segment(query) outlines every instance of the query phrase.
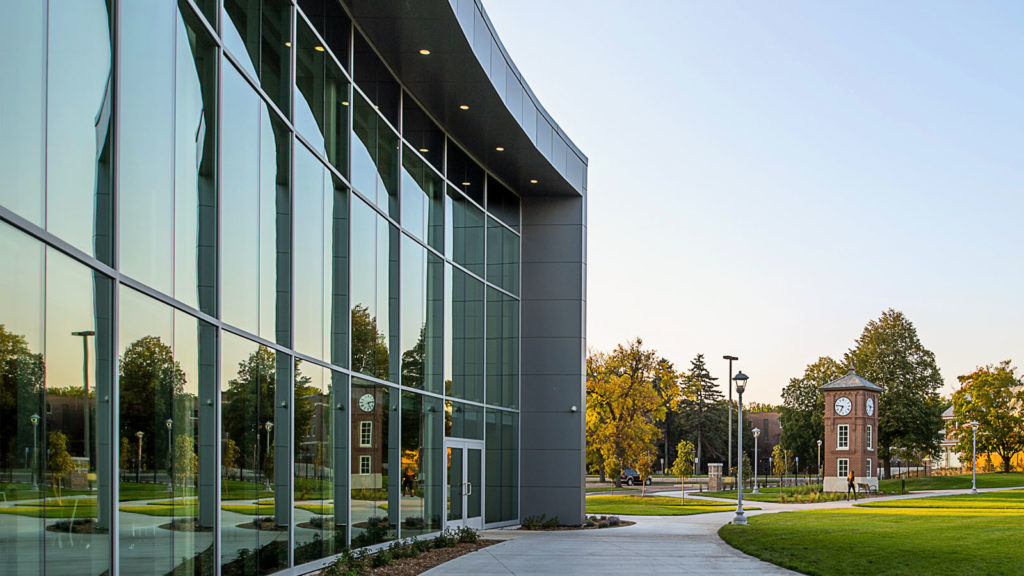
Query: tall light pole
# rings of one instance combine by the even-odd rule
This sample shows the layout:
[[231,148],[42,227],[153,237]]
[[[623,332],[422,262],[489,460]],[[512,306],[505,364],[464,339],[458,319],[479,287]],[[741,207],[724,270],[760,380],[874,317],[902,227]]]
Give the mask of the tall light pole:
[[33,490],[38,490],[37,472],[38,468],[37,431],[40,416],[34,412],[29,418],[33,428],[33,467],[32,472]]
[[822,483],[821,474],[821,447],[823,442],[820,439],[816,441],[818,453],[817,454],[817,467],[818,483]]
[[799,456],[795,456],[795,461],[794,485],[798,485],[799,463]]
[[141,483],[142,442],[144,434],[141,430],[136,432],[137,442],[137,473],[136,482],[137,484]]
[[969,424],[973,431],[972,463],[972,485],[971,494],[977,494],[976,483],[976,442],[977,430],[979,426],[979,422],[975,420],[969,423]]
[[[733,377],[736,387],[738,395],[737,440],[737,454],[738,462],[742,463],[742,395],[745,389],[748,377],[740,371]],[[746,525],[747,521],[742,507],[743,497],[742,474],[742,464],[737,466],[737,508],[735,516],[732,523],[739,525]]]
[[173,448],[172,447],[172,434],[173,420],[169,418],[164,422],[168,433],[167,471],[168,475],[168,488],[171,489],[173,497],[172,463]]
[[82,331],[73,331],[70,335],[82,337],[83,351],[83,377],[84,399],[84,456],[87,461],[87,466],[90,466],[90,418],[88,366],[88,338],[97,334],[92,330],[86,330]]
[[[727,452],[728,464],[727,473],[731,472],[732,466],[732,383],[731,379],[728,379],[728,415],[727,419],[728,427],[728,431],[727,435],[728,441]],[[737,357],[729,355],[724,355],[723,358],[729,361],[728,375],[732,375],[732,362],[739,359]]]
[[761,430],[755,427],[752,431],[755,441],[755,454],[753,470],[754,474],[754,484],[753,493],[759,493],[758,486],[757,477],[759,460],[758,459],[758,438]]
[[[266,452],[268,459],[270,455],[270,437],[271,431],[273,427],[273,422],[268,420],[264,425],[266,432],[266,443],[267,447]],[[269,492],[270,488],[270,483],[269,474],[265,474],[266,478],[266,488]]]
[[[773,462],[773,457],[769,455],[769,481],[765,483],[767,488],[768,487],[768,483],[770,483],[770,478],[771,475],[774,471]],[[780,483],[780,487],[781,489],[781,485]]]

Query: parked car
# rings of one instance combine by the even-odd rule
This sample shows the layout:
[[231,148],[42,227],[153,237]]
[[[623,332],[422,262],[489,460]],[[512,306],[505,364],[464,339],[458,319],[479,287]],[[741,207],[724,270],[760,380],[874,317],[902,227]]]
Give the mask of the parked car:
[[[628,486],[632,486],[641,482],[641,476],[639,472],[633,469],[627,469],[623,469],[620,475],[620,481]],[[651,485],[651,478],[647,477],[644,481],[644,485]]]

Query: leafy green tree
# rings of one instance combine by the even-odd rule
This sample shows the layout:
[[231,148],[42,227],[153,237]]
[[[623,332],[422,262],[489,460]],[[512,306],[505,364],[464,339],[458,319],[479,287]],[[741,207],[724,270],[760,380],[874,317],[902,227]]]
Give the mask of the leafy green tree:
[[47,468],[51,475],[51,481],[56,486],[58,505],[61,505],[61,492],[64,475],[74,470],[75,466],[68,452],[66,435],[59,431],[53,431],[48,434],[47,451]]
[[222,465],[229,473],[232,468],[238,468],[239,466],[240,451],[236,442],[229,438],[225,438],[223,442],[222,459]]
[[879,456],[884,460],[887,477],[891,469],[889,446],[898,445],[916,454],[937,454],[941,437],[943,404],[938,392],[943,382],[933,353],[922,345],[915,327],[903,313],[890,308],[877,319],[868,322],[853,348],[844,355],[844,364],[853,366],[859,375],[883,387],[884,391],[879,395],[879,436],[878,440]]
[[750,456],[746,451],[742,455],[743,477],[745,481],[744,485],[748,487],[752,486],[753,480],[753,468],[751,462]]
[[693,474],[694,447],[693,443],[687,440],[683,439],[676,445],[676,457],[670,471],[675,476],[681,477],[681,500],[685,502],[685,478]]
[[[167,443],[166,419],[170,419],[174,422],[186,422],[193,403],[188,398],[195,398],[185,394],[186,376],[179,363],[175,360],[171,347],[155,336],[145,336],[131,343],[121,356],[119,371],[121,438],[134,439],[137,431],[144,431],[142,453],[154,455],[154,467],[168,464],[166,460],[170,448]],[[182,433],[185,427],[179,426],[178,433]]]
[[1002,472],[1010,473],[1013,457],[1024,450],[1024,382],[1015,376],[1015,369],[1007,359],[997,366],[987,365],[969,374],[957,376],[962,387],[953,394],[954,421],[950,423],[949,435],[957,438],[957,450],[966,462],[972,453],[973,432],[967,424],[973,420],[979,423],[977,435],[979,453],[995,453],[1002,459]]
[[199,460],[196,451],[194,439],[190,436],[182,434],[176,437],[174,443],[174,452],[173,456],[174,468],[174,475],[178,483],[182,488],[182,498],[187,497],[188,489],[192,484],[192,479],[199,473]]
[[787,450],[780,444],[776,444],[773,448],[771,458],[772,456],[772,470],[774,474],[781,477],[788,473],[788,463],[794,459],[791,451]]
[[389,351],[386,333],[378,329],[376,316],[372,318],[366,305],[356,304],[352,309],[352,369],[359,372],[387,380],[389,376]]
[[29,419],[30,414],[43,414],[43,390],[45,379],[45,368],[42,355],[31,352],[26,337],[8,331],[4,325],[0,323],[0,467],[11,468],[17,465],[20,451],[27,447],[31,447],[33,439],[33,428]]
[[841,376],[846,372],[839,363],[830,357],[822,357],[806,367],[803,375],[799,378],[792,378],[782,391],[783,404],[780,414],[780,422],[784,432],[782,444],[793,451],[795,456],[799,456],[806,462],[817,462],[817,440],[823,440],[825,407],[823,394],[819,388]]
[[726,451],[724,447],[727,427],[727,413],[722,393],[706,366],[703,354],[697,354],[691,362],[690,370],[683,378],[682,402],[680,408],[688,435],[694,439],[699,462],[705,462],[705,455],[724,459]]

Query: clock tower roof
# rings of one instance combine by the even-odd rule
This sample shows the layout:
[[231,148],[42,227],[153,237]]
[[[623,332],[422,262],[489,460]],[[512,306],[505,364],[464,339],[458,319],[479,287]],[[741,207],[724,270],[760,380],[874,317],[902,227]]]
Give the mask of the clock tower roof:
[[861,389],[879,392],[883,391],[882,387],[867,380],[859,376],[851,366],[847,374],[820,387],[821,391],[840,390],[846,390]]

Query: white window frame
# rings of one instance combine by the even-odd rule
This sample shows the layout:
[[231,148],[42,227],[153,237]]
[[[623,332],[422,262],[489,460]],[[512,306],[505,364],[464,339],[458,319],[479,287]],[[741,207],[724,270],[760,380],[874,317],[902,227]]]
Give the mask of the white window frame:
[[[850,428],[849,424],[841,424],[837,426],[837,450],[849,450],[850,446],[849,428]],[[845,437],[845,443],[843,442]]]
[[849,467],[849,458],[837,458],[837,473],[838,477],[842,478],[846,478],[848,475],[850,470]]
[[372,468],[372,460],[371,456],[367,455],[361,455],[359,462],[360,469],[359,474],[363,475],[367,475],[371,474]]
[[868,458],[866,462],[867,466],[867,477],[873,477],[873,469],[872,465],[873,463],[871,458]]
[[869,450],[873,450],[873,446],[872,427],[871,425],[867,425],[866,430],[866,448]]
[[360,421],[360,428],[359,447],[372,447],[373,422],[369,420]]

